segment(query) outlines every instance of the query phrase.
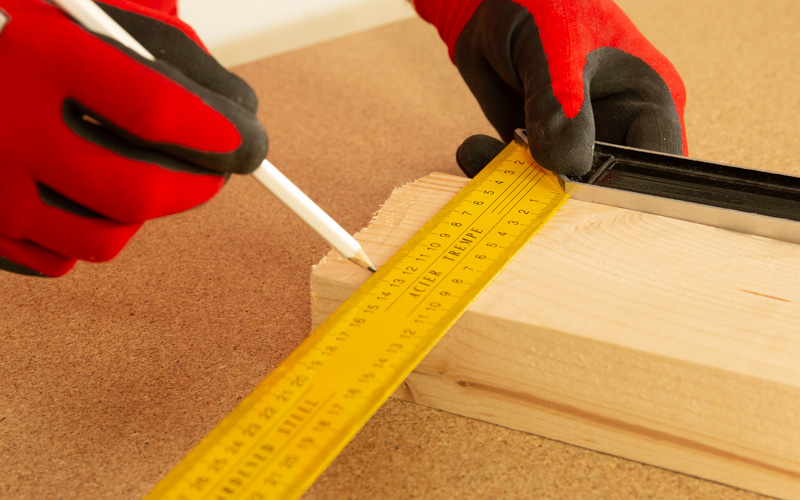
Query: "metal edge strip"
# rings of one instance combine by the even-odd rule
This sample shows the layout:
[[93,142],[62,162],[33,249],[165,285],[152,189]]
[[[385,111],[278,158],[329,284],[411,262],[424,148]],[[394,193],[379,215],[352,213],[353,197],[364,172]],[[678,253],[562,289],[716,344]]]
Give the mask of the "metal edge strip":
[[664,216],[734,231],[792,243],[800,244],[800,222],[757,214],[693,203],[615,189],[579,183],[570,180],[564,176],[560,176],[567,194],[574,199],[634,210],[646,213]]

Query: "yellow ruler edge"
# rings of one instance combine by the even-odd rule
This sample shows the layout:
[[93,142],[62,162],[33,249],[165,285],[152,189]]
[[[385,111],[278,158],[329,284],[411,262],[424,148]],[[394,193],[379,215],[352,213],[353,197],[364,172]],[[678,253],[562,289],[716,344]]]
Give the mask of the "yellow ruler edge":
[[302,495],[425,356],[495,276],[561,206],[567,198],[557,177],[537,165],[531,158],[523,141],[512,142],[298,347],[219,424],[148,494],[147,499],[247,499],[296,498]]

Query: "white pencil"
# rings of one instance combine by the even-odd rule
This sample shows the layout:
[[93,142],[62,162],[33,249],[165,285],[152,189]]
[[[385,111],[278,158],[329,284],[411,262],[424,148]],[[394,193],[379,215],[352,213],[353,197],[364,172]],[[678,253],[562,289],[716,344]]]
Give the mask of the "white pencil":
[[[375,267],[357,241],[268,161],[265,159],[259,167],[253,172],[253,176],[260,182],[344,257],[364,268],[376,272]],[[89,30],[116,40],[145,58],[152,60],[156,60],[146,49],[91,0],[52,0],[55,4]]]
[[273,165],[265,159],[257,169],[253,172],[253,176],[315,231],[342,255],[365,269],[375,272],[376,269],[356,239],[346,231],[287,178]]

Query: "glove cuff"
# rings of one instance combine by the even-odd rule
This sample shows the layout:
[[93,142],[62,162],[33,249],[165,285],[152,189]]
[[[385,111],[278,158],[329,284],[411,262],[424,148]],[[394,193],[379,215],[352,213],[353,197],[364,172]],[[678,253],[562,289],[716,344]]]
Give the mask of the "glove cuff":
[[177,0],[132,0],[136,3],[142,6],[150,9],[157,10],[168,15],[177,17]]
[[447,45],[450,57],[454,62],[455,45],[464,27],[471,18],[482,0],[464,0],[460,1],[446,0],[414,0],[413,3],[420,17],[436,27],[442,39]]
[[127,11],[143,15],[158,20],[181,30],[207,53],[209,52],[193,28],[181,20],[177,15],[177,0],[97,0],[97,2],[105,4]]

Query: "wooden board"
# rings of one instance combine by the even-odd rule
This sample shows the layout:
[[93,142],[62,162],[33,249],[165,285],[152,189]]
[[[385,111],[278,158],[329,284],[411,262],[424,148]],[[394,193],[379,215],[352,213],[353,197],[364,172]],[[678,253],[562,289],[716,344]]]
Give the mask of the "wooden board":
[[[570,200],[478,299],[394,396],[467,416],[770,495],[800,499],[800,265],[800,246],[622,209]],[[433,174],[395,191],[368,227],[357,235],[379,266],[466,183],[466,178],[446,174]],[[312,273],[312,324],[317,325],[369,275],[331,252]]]

